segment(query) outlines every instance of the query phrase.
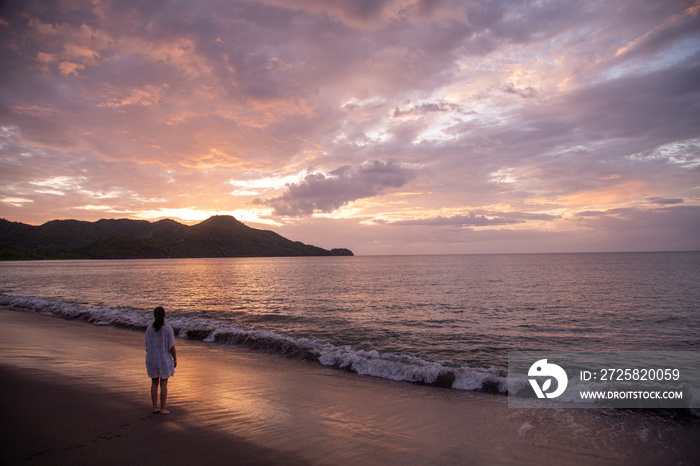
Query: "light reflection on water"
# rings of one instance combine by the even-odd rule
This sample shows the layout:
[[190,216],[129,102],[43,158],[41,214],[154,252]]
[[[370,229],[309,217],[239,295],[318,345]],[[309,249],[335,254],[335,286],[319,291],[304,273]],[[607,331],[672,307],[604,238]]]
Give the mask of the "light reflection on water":
[[92,306],[127,307],[147,311],[162,303],[172,316],[191,315],[297,337],[311,336],[358,349],[414,354],[434,361],[477,362],[483,365],[503,365],[508,350],[698,349],[700,338],[700,253],[628,253],[624,254],[559,254],[274,258],[17,262],[0,264],[0,292],[13,295],[37,296],[70,301]]

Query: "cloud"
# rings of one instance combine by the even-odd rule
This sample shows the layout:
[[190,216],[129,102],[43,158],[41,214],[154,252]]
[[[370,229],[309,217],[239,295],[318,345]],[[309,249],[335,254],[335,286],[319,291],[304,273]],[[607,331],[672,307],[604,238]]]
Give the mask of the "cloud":
[[[697,249],[697,246],[689,246],[698,242],[696,233],[700,227],[700,206],[674,206],[670,207],[627,207],[597,211],[589,211],[576,214],[572,217],[579,228],[584,227],[593,231],[599,236],[613,235],[620,244],[626,236],[630,245],[641,242],[640,238],[650,241],[659,236],[659,232],[663,231],[667,233],[667,237],[674,237],[674,241],[682,241],[686,243],[685,247],[675,247],[670,249]],[[646,246],[639,246],[640,251],[649,248]]]
[[684,199],[673,198],[669,198],[649,197],[651,198],[647,198],[647,200],[658,205],[662,205],[679,204],[684,202]]
[[630,251],[635,250],[698,250],[700,246],[697,233],[700,229],[700,206],[689,206],[681,206],[646,208],[635,207],[612,209],[596,212],[584,212],[577,215],[574,220],[578,228],[584,228],[595,233],[591,238],[598,238],[600,244],[606,244],[608,250]]
[[[465,7],[462,2],[455,0],[442,0],[438,1],[428,0],[361,0],[343,1],[321,0],[303,0],[292,2],[281,0],[263,0],[265,3],[293,10],[306,12],[310,14],[327,16],[340,23],[350,27],[365,30],[371,30],[402,23],[415,23],[429,21],[454,20],[456,18],[466,20]],[[481,10],[479,6],[474,10]]]
[[690,5],[683,11],[671,15],[661,24],[655,27],[621,47],[615,53],[616,57],[634,58],[654,53],[674,45],[685,39],[690,38],[695,35],[700,27],[700,5],[696,2]]
[[509,82],[511,83],[506,83],[501,86],[501,88],[505,93],[516,95],[525,98],[531,98],[537,96],[538,92],[537,89],[532,86],[528,86],[525,88],[516,88],[513,82]]
[[553,221],[561,217],[549,214],[518,212],[470,212],[466,215],[455,215],[449,217],[439,216],[428,218],[402,220],[390,222],[385,222],[392,225],[409,226],[413,225],[436,226],[456,226],[460,227],[473,226],[477,227],[484,226],[510,225],[524,223],[531,220],[542,221]]
[[[443,101],[438,101],[436,102],[430,102],[412,105],[402,108],[397,107],[393,110],[392,115],[393,117],[412,116],[417,116],[431,113],[462,112],[460,105]],[[468,112],[473,114],[476,112]]]
[[506,225],[520,223],[524,223],[524,220],[510,219],[495,217],[491,218],[481,215],[476,215],[472,212],[467,215],[457,215],[450,217],[445,217],[439,216],[431,218],[422,219],[404,220],[389,223],[393,225],[403,225],[401,226],[414,225],[441,226],[456,226],[460,227],[469,226],[483,226]]
[[154,87],[149,85],[141,89],[130,89],[128,95],[122,98],[118,98],[110,99],[108,102],[99,104],[99,106],[114,107],[120,107],[130,105],[139,105],[146,106],[157,105],[159,100],[162,98],[163,91]]
[[315,212],[322,212],[329,213],[356,200],[380,195],[390,188],[400,188],[416,176],[416,170],[392,161],[385,162],[373,160],[354,167],[346,166],[333,170],[327,176],[321,173],[309,174],[300,183],[291,183],[287,185],[287,192],[276,198],[255,201],[260,204],[265,204],[274,208],[275,215],[290,216],[299,216],[310,215]]

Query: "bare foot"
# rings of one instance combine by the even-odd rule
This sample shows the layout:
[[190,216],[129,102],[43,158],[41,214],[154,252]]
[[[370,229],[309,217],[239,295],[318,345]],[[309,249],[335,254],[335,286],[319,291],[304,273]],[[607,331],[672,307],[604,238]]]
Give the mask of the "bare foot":
[[160,412],[160,414],[165,415],[169,414],[171,412],[166,409],[161,409]]
[[156,408],[156,410],[155,408],[152,412],[153,414],[157,414],[161,412],[161,410]]

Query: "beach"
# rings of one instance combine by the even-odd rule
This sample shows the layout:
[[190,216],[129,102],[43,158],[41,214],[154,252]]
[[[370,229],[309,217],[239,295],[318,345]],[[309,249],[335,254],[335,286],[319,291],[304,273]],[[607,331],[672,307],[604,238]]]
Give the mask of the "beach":
[[142,332],[58,318],[1,307],[0,322],[4,334],[0,342],[1,412],[3,439],[1,464],[142,464],[153,460],[173,464],[583,464],[693,464],[700,455],[698,423],[642,413],[623,414],[612,410],[535,410],[508,408],[506,396],[446,389],[362,376],[308,362],[245,349],[177,338],[179,368],[169,384],[168,415],[152,415],[149,394],[150,382],[145,373]]

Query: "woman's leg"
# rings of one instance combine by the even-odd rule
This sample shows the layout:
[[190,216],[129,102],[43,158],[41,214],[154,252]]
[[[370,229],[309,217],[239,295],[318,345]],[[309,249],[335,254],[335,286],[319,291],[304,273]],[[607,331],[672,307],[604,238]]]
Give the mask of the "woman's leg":
[[161,414],[169,414],[169,411],[165,409],[167,396],[167,387],[168,381],[167,377],[166,379],[161,378],[160,381],[160,392],[161,410],[160,408]]
[[153,413],[159,412],[159,410],[157,404],[157,399],[158,387],[160,380],[160,378],[152,378],[151,392],[151,396],[153,409]]

